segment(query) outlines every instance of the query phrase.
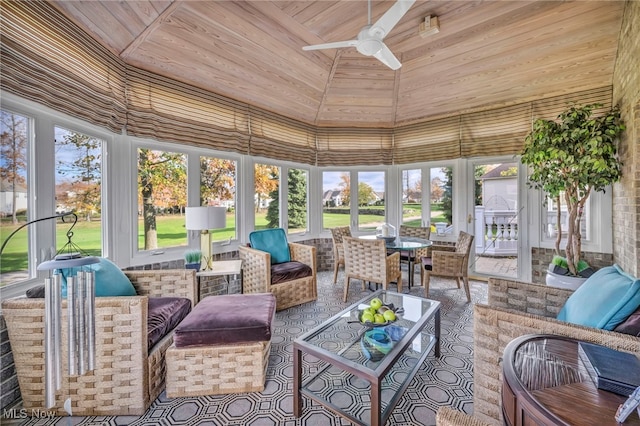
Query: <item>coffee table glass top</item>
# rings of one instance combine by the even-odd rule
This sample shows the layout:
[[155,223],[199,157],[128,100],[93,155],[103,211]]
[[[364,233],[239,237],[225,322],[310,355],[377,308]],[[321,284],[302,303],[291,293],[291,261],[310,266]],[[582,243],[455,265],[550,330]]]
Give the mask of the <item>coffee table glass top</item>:
[[[379,290],[346,309],[321,325],[317,328],[298,338],[298,343],[306,347],[313,346],[317,350],[333,358],[338,357],[347,362],[356,364],[358,369],[375,370],[386,364],[385,360],[397,357],[398,352],[404,352],[409,345],[412,350],[421,354],[426,350],[430,350],[432,345],[423,345],[421,336],[415,336],[433,316],[440,306],[440,302],[390,291]],[[404,312],[398,315],[395,321],[385,326],[366,326],[359,321],[359,312],[369,306],[370,301],[375,298],[380,298],[385,305],[393,305],[394,309],[402,308]],[[381,342],[386,345],[381,350],[373,349],[366,343],[372,340],[363,341],[363,337],[368,330],[375,330],[384,331],[391,338],[391,342]],[[367,337],[376,338],[375,334],[370,333]]]

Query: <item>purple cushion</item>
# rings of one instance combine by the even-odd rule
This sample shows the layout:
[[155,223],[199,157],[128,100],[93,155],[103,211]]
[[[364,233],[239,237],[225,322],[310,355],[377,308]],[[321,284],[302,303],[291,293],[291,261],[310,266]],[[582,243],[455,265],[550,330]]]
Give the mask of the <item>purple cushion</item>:
[[150,297],[148,300],[148,346],[149,350],[172,330],[188,315],[191,310],[191,302],[188,298],[170,297]]
[[639,307],[624,321],[617,326],[614,330],[616,332],[633,335],[640,338],[640,307]]
[[412,255],[412,252],[407,250],[401,250],[400,253],[400,257],[401,261],[406,261],[410,259],[411,261],[415,260],[415,255]]
[[421,262],[423,267],[427,270],[432,270],[432,258],[430,257],[421,257]]
[[311,276],[313,272],[311,267],[300,262],[294,261],[271,265],[271,284],[276,284],[293,280],[306,277]]
[[276,297],[271,293],[262,293],[258,294],[237,294],[206,297],[200,302],[175,330],[174,337],[174,343],[176,347],[223,345],[244,342],[270,341],[272,332],[272,322],[276,307]]

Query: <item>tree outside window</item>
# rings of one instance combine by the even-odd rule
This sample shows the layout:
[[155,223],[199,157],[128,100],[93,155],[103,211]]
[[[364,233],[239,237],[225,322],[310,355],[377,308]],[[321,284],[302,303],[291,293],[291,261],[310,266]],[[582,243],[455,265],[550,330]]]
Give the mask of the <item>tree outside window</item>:
[[227,210],[227,225],[225,229],[216,230],[212,236],[212,241],[221,241],[236,237],[236,181],[237,165],[236,161],[212,157],[200,157],[200,205],[224,206]]
[[[4,241],[9,235],[28,220],[28,183],[27,178],[28,162],[29,118],[1,109],[0,117],[0,241]],[[28,231],[18,232],[8,243],[4,250],[0,264],[2,276],[0,280],[0,287],[13,284],[28,278],[29,253],[28,244]]]
[[137,150],[138,158],[138,249],[143,250],[151,250],[168,247],[186,245],[186,234],[184,230],[184,209],[186,205],[187,182],[186,169],[186,159],[184,154],[141,148]]
[[279,204],[279,198],[272,198],[279,187],[280,181],[280,168],[274,165],[260,164],[255,164],[254,169],[254,187],[255,217],[254,227],[256,230],[279,226],[279,214],[274,217],[274,212],[268,219],[267,216],[268,209],[271,204]]
[[[102,186],[102,152],[103,140],[79,132],[55,127],[55,154],[56,172],[55,179],[56,213],[73,212],[78,216],[78,223],[74,229],[73,242],[88,253],[94,255],[102,255],[102,234],[101,230],[102,202],[101,190]],[[68,241],[66,234],[69,228],[68,224],[58,223],[56,230],[56,244],[57,250],[61,250]]]
[[[287,176],[287,187],[288,191],[287,206],[288,233],[299,232],[303,232],[307,230],[307,197],[307,171],[299,169],[288,169]],[[267,221],[267,228],[274,228],[279,227],[279,203],[275,201],[280,198],[278,185],[270,194],[270,199],[274,201],[269,204],[266,217]]]

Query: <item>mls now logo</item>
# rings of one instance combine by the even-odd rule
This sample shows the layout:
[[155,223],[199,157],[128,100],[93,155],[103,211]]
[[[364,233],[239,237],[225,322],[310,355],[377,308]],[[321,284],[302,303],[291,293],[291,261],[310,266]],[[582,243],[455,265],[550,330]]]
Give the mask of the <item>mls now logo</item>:
[[55,411],[50,411],[37,409],[29,410],[23,408],[19,409],[14,408],[12,409],[3,409],[2,414],[2,418],[7,419],[24,419],[29,417],[36,418],[50,418],[55,416]]

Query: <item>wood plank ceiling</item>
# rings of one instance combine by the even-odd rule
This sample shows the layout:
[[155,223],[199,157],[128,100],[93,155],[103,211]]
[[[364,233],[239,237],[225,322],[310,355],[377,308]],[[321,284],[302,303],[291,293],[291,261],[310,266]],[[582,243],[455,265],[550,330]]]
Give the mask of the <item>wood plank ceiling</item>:
[[[367,2],[362,0],[322,1],[170,1],[154,0],[132,1],[71,1],[57,0],[52,3],[92,36],[129,64],[203,88],[310,124],[335,127],[376,127],[385,128],[468,112],[488,109],[611,84],[624,5],[624,1],[417,1],[384,41],[404,66],[394,72],[372,57],[361,56],[354,48],[307,51],[300,49],[305,45],[354,39],[361,27],[367,24]],[[427,37],[419,35],[419,25],[429,15],[439,17],[441,32]],[[388,0],[373,0],[372,21],[376,20],[395,2]]]

